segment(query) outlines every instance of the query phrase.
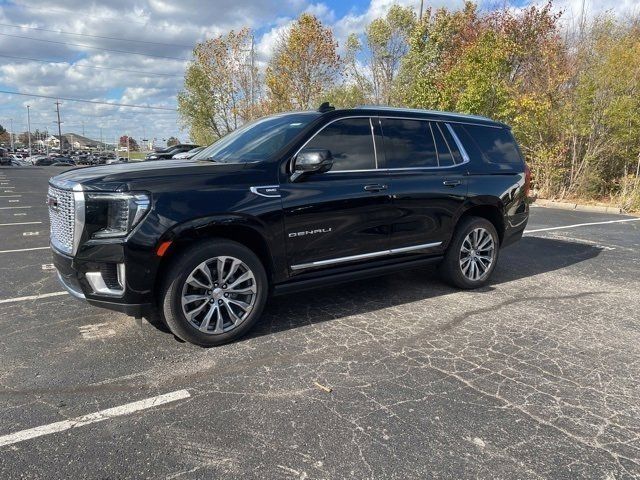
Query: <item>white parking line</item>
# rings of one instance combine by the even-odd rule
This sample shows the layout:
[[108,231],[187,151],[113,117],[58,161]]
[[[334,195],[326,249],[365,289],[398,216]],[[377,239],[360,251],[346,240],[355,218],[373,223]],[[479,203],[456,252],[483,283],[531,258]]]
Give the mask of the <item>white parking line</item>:
[[35,300],[52,297],[66,295],[69,293],[65,291],[58,291],[60,292],[44,293],[46,294],[34,295],[30,296],[18,297],[7,299],[0,300],[0,304],[18,302],[31,300]]
[[40,426],[6,435],[0,437],[0,447],[17,443],[31,439],[64,431],[122,416],[147,409],[191,397],[188,391],[183,389],[165,394],[130,403],[121,406],[103,410],[93,413],[67,420]]
[[0,210],[9,209],[20,209],[33,208],[30,206],[12,206],[10,207],[0,207]]
[[29,231],[27,232],[23,232],[22,236],[39,236],[40,234],[40,232],[38,231]]
[[18,197],[22,197],[22,195],[3,195],[1,196],[0,197],[1,198],[9,198]]
[[51,247],[48,246],[44,247],[37,247],[21,249],[4,250],[0,250],[0,254],[5,253],[11,253],[28,251],[39,250],[49,249]]
[[40,221],[34,221],[32,222],[28,222],[10,223],[0,224],[0,226],[5,226],[22,225],[41,224],[43,223]]
[[620,223],[627,222],[640,221],[640,218],[632,218],[630,219],[614,220],[610,221],[596,222],[585,223],[570,225],[555,227],[543,228],[539,229],[527,230],[524,231],[525,234],[532,233],[547,231],[567,229],[580,227],[587,226],[600,225],[607,224]]

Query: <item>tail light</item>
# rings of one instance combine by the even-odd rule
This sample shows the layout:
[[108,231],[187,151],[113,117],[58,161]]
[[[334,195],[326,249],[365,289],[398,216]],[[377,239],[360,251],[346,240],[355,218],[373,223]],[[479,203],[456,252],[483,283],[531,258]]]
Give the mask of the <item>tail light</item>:
[[529,197],[530,196],[531,184],[531,177],[532,179],[531,171],[528,165],[525,162],[525,176],[524,191],[525,197]]

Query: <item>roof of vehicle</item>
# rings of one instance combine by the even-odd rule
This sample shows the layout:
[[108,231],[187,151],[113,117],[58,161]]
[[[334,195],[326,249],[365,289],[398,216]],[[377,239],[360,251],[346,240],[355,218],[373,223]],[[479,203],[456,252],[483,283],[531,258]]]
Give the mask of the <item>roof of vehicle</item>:
[[403,116],[419,118],[427,118],[455,122],[462,122],[496,126],[510,128],[509,126],[501,122],[483,116],[451,112],[421,109],[401,108],[373,105],[363,105],[350,109],[337,109],[328,111],[323,115],[332,116],[345,116],[345,114],[356,115],[370,115],[383,116],[391,114],[395,116]]

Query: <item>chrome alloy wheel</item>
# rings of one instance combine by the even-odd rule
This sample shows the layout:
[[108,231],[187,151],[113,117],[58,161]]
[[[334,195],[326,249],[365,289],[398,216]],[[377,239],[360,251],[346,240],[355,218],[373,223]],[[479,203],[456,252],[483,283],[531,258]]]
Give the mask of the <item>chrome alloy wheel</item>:
[[480,227],[472,230],[466,237],[462,243],[459,259],[459,263],[462,273],[468,280],[477,281],[483,280],[490,272],[492,266],[495,260],[496,252],[494,239],[489,231]]
[[253,273],[247,265],[239,259],[228,256],[218,256],[205,261],[196,267],[187,278],[182,290],[181,304],[183,313],[190,324],[203,333],[212,334],[219,334],[227,332],[239,326],[249,315],[255,304],[257,296],[257,284]]

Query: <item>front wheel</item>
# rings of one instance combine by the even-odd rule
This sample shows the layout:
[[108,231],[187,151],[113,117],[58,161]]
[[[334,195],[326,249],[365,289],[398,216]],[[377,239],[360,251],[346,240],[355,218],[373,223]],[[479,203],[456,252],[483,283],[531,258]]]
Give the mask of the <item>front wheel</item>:
[[478,217],[467,217],[460,222],[446,251],[445,256],[440,268],[444,280],[456,287],[466,289],[474,289],[485,285],[489,280],[495,268],[498,259],[499,247],[499,237],[493,224],[484,218]]
[[161,298],[161,305],[165,320],[172,333],[183,340],[202,346],[216,346],[235,340],[247,332],[258,319],[265,305],[268,291],[268,282],[264,267],[256,255],[249,249],[238,243],[221,239],[215,239],[210,241],[198,243],[176,257],[168,270]]

